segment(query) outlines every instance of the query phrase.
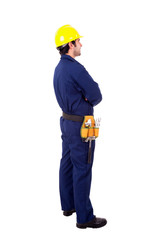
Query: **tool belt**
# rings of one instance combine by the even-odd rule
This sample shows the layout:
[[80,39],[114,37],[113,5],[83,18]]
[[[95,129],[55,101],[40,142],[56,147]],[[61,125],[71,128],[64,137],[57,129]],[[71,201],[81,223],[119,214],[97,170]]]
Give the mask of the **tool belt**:
[[73,115],[67,114],[63,112],[63,114],[62,115],[64,119],[78,122],[83,122],[84,121],[84,117],[82,116],[77,115]]
[[92,115],[84,116],[73,115],[67,114],[63,112],[63,115],[62,115],[64,119],[78,122],[82,122],[82,124],[80,132],[81,137],[83,142],[89,142],[88,162],[89,163],[91,163],[91,145],[92,141],[96,139],[99,135],[99,125],[96,124],[93,116]]

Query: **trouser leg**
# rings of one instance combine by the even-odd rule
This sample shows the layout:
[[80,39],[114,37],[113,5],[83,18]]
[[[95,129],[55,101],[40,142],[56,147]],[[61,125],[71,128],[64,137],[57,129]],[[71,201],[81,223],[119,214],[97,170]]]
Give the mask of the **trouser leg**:
[[93,208],[90,199],[90,191],[92,174],[93,154],[94,156],[95,141],[92,142],[92,150],[91,163],[88,164],[88,157],[89,143],[83,143],[80,137],[76,137],[72,138],[72,144],[70,145],[71,153],[71,158],[73,165],[73,177],[74,195],[74,199],[77,216],[77,223],[85,223],[91,221],[94,217],[93,212]]
[[62,210],[67,211],[69,211],[75,208],[74,203],[73,183],[73,166],[70,157],[70,151],[68,142],[62,134],[62,157],[60,165],[59,176],[59,184],[60,194],[61,204]]

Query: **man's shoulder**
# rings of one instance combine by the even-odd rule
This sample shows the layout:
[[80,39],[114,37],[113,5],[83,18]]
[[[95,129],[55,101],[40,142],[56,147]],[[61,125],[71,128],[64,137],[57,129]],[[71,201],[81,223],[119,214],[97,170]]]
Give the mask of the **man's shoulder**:
[[84,66],[76,60],[70,57],[66,58],[62,58],[66,60],[66,59],[69,61],[63,61],[63,64],[67,66],[67,67],[70,71],[77,72],[77,73],[82,71],[85,70]]

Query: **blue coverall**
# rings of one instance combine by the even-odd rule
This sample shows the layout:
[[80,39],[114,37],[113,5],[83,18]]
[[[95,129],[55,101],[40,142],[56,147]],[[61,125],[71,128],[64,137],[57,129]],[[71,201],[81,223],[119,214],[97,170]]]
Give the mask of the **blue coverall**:
[[[80,130],[82,123],[64,119],[62,116],[60,119],[60,123],[62,134],[62,157],[61,159],[59,176],[61,205],[63,211],[69,211],[75,209],[77,216],[77,223],[83,224],[89,222],[94,218],[93,209],[89,196],[90,194],[91,179],[93,159],[94,155],[95,141],[92,141],[92,156],[90,165],[88,162],[88,157],[89,143],[83,142],[80,135]],[[97,83],[92,78],[86,70],[83,65],[82,65],[69,55],[62,55],[60,61],[55,69],[53,83],[54,81],[54,88],[56,97],[59,105],[64,113],[82,116],[89,115],[93,115],[93,107],[99,103],[103,99]]]

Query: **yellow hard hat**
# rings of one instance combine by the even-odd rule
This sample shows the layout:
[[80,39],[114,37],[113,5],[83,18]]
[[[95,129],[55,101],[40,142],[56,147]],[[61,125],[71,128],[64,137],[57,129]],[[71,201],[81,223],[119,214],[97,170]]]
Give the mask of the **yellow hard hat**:
[[70,25],[65,25],[61,27],[57,30],[57,31],[55,35],[55,39],[56,47],[58,47],[68,43],[82,37],[83,36],[80,36],[78,32],[77,32],[75,28],[74,28]]

